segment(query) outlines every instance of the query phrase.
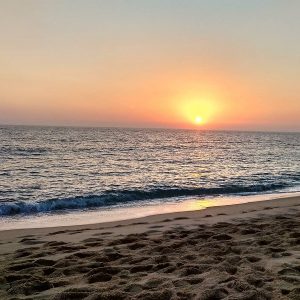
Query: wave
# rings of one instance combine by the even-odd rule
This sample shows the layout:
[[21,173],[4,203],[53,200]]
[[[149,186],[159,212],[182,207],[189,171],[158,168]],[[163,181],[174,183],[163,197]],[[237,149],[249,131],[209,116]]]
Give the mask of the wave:
[[233,194],[256,193],[282,189],[290,186],[282,182],[281,184],[249,185],[250,186],[231,185],[209,188],[176,188],[164,189],[138,190],[107,191],[97,195],[79,196],[67,198],[50,199],[43,201],[31,202],[33,201],[5,202],[0,204],[0,216],[9,216],[21,214],[31,214],[52,212],[64,210],[84,209],[91,208],[115,206],[137,201],[146,200],[173,198],[193,196],[220,195]]
[[39,156],[47,154],[49,151],[49,149],[48,148],[36,147],[7,147],[4,146],[0,147],[0,153],[4,155],[17,156]]

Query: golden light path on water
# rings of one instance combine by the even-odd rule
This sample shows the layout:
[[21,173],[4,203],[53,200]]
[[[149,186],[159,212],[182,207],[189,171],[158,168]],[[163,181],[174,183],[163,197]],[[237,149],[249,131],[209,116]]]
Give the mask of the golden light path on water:
[[202,210],[210,207],[231,205],[268,200],[279,198],[284,198],[292,196],[300,196],[300,192],[285,192],[287,193],[267,194],[261,195],[241,196],[215,197],[198,199],[196,198],[177,202],[157,203],[135,206],[127,206],[116,208],[104,208],[100,210],[73,211],[69,213],[64,212],[64,214],[47,214],[32,216],[21,216],[13,218],[0,218],[0,230],[20,229],[31,228],[41,228],[67,226],[92,224],[134,219],[154,215],[188,211]]

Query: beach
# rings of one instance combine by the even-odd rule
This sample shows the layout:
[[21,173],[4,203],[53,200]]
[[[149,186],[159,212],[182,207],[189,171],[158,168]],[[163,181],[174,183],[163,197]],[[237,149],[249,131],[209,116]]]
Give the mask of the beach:
[[91,1],[28,1],[0,0],[0,79],[0,300],[300,300],[300,88],[299,81],[300,59],[300,1],[171,1]]
[[156,215],[137,219],[98,224],[64,227],[0,231],[0,299],[163,299],[300,299],[300,196],[265,201],[207,208],[203,210]]

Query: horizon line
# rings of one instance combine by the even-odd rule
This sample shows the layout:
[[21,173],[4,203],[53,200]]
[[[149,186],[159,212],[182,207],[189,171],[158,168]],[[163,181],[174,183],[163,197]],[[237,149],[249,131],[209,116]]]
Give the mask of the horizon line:
[[194,128],[172,127],[159,127],[127,126],[117,125],[113,126],[113,125],[108,126],[94,125],[62,125],[56,124],[58,125],[48,124],[4,124],[0,123],[0,127],[29,127],[52,128],[69,128],[80,129],[78,128],[87,129],[95,129],[99,128],[108,129],[135,129],[139,130],[143,129],[152,130],[175,130],[198,131],[221,132],[237,132],[270,133],[286,133],[299,134],[300,130],[291,131],[289,130],[266,130],[258,129],[254,130],[248,129],[217,129],[201,128],[201,126],[198,128]]

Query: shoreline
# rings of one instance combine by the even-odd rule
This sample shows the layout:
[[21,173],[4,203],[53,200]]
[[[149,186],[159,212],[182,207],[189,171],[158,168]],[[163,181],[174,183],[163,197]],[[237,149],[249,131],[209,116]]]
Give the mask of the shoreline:
[[117,207],[92,210],[81,210],[70,211],[54,214],[42,214],[5,217],[0,218],[0,231],[24,229],[35,229],[57,227],[88,226],[96,224],[102,224],[137,219],[159,215],[165,215],[175,213],[184,213],[204,210],[215,207],[230,206],[258,202],[270,201],[276,199],[283,199],[300,196],[300,191],[288,191],[284,192],[279,192],[271,194],[242,195],[220,196],[209,196],[205,198],[190,198],[179,200],[175,200],[163,202],[154,202],[123,206]]
[[71,226],[0,231],[0,299],[29,296],[33,299],[154,299],[250,299],[249,295],[254,299],[298,299],[300,279],[300,196],[225,206],[217,206],[198,211],[178,212],[107,223]]
[[[300,195],[298,195],[293,196],[278,198],[267,200],[249,202],[230,205],[225,205],[208,207],[203,209],[186,211],[174,212],[150,215],[144,217],[140,217],[121,220],[108,222],[73,225],[31,228],[0,230],[0,240],[2,244],[6,242],[8,237],[11,241],[12,240],[21,235],[42,234],[50,234],[57,231],[88,230],[108,229],[126,227],[142,227],[140,225],[151,223],[160,223],[170,219],[185,220],[196,219],[206,224],[211,224],[226,221],[231,221],[236,218],[248,218],[255,217],[260,212],[267,215],[281,208],[285,210],[298,205],[300,210]],[[138,228],[137,232],[142,230],[145,228]],[[0,245],[0,255],[1,253],[1,243]]]

